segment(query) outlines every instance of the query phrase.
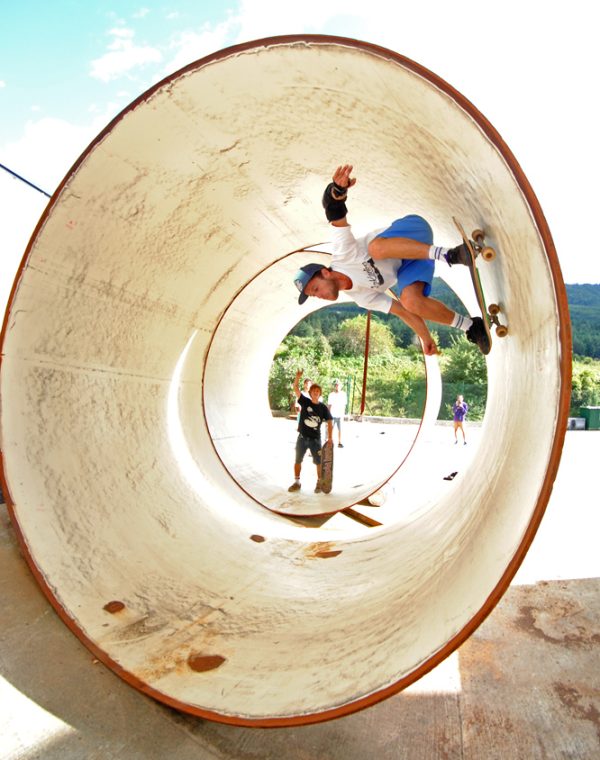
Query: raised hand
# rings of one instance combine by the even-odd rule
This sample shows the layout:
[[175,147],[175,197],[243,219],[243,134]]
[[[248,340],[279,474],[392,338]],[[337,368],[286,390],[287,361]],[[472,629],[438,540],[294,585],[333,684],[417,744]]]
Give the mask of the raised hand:
[[356,182],[356,178],[352,178],[351,175],[353,169],[353,165],[345,164],[337,167],[333,174],[332,179],[335,184],[342,188],[347,189],[353,186]]

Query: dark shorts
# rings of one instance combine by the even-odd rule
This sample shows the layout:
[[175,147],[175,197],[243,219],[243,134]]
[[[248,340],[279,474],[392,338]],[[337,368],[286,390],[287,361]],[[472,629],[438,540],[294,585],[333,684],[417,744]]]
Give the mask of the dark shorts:
[[[431,291],[431,285],[434,274],[435,262],[431,259],[404,259],[397,273],[397,284],[395,288],[399,295],[406,286],[418,282],[424,283],[423,295],[428,296]],[[412,239],[429,245],[433,245],[433,233],[431,227],[425,219],[417,215],[408,215],[395,221],[385,230],[377,236],[382,238],[401,237]]]
[[297,439],[295,451],[296,451],[296,456],[295,463],[300,464],[303,460],[307,450],[310,450],[314,464],[319,466],[321,463],[321,443],[320,439],[316,439],[306,437],[299,434]]

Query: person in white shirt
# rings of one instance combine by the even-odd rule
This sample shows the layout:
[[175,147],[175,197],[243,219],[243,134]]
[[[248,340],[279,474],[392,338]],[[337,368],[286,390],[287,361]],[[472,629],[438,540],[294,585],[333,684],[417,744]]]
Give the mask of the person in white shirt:
[[336,379],[334,382],[334,390],[328,394],[328,407],[333,419],[333,428],[337,427],[338,433],[338,447],[342,448],[342,422],[345,416],[347,400],[347,395],[345,391],[341,390],[341,386],[340,381]]
[[[433,245],[432,229],[426,220],[416,215],[409,215],[396,220],[387,228],[376,230],[359,239],[355,238],[347,219],[346,199],[348,191],[357,181],[351,175],[353,167],[349,164],[337,167],[321,201],[333,230],[333,253],[330,268],[319,264],[309,264],[301,268],[294,277],[294,283],[300,292],[298,302],[302,305],[310,296],[332,301],[337,300],[340,291],[344,291],[361,307],[394,314],[403,320],[420,338],[424,353],[430,355],[439,352],[425,322],[427,320],[455,327],[464,331],[468,340],[477,345],[484,355],[490,352],[490,343],[481,317],[471,317],[458,314],[441,302],[429,296],[436,260],[443,260],[449,265],[466,264],[468,260],[465,243],[450,249]],[[396,298],[387,292],[395,284],[400,297]]]

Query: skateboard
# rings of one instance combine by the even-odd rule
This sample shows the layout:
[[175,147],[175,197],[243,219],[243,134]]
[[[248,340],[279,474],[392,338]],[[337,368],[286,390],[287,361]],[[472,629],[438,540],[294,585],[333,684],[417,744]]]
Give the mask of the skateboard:
[[334,451],[333,442],[331,439],[326,441],[321,450],[321,488],[323,492],[327,494],[331,492],[332,486]]
[[490,262],[496,257],[496,251],[492,247],[485,245],[485,234],[481,229],[477,229],[472,232],[472,241],[467,237],[462,226],[454,216],[453,221],[459,232],[467,248],[471,260],[468,266],[469,271],[480,310],[482,314],[484,327],[489,341],[489,349],[487,353],[491,350],[492,340],[490,327],[494,324],[497,337],[502,338],[508,335],[508,327],[500,322],[498,316],[501,312],[500,305],[493,303],[487,306],[476,261],[476,257],[480,255],[485,261]]

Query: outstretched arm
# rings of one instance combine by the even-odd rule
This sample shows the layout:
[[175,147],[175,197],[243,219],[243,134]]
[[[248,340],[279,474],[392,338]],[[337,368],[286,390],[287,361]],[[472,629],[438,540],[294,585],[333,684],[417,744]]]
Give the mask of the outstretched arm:
[[295,377],[293,385],[293,389],[297,399],[298,398],[299,398],[301,394],[299,386],[299,382],[302,375],[302,370],[298,370]]
[[326,214],[328,220],[335,226],[349,226],[346,219],[347,209],[345,202],[348,189],[356,183],[356,179],[350,176],[353,168],[352,165],[339,165],[334,172],[332,178],[332,182],[327,187],[324,193],[322,201]]
[[423,352],[427,355],[431,355],[439,353],[438,349],[434,341],[424,320],[420,317],[410,312],[402,306],[399,300],[394,300],[390,309],[390,312],[404,321],[417,335],[420,339],[423,347]]

